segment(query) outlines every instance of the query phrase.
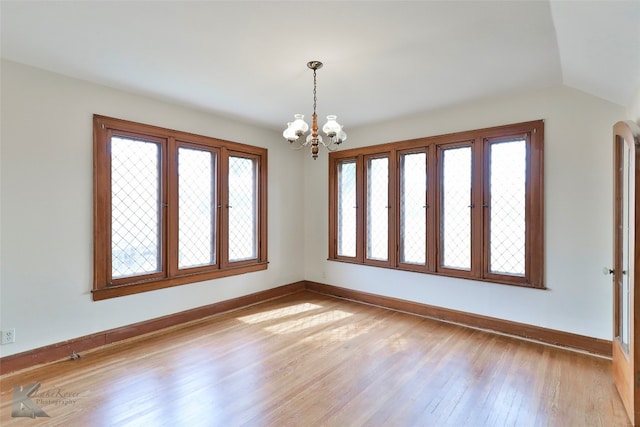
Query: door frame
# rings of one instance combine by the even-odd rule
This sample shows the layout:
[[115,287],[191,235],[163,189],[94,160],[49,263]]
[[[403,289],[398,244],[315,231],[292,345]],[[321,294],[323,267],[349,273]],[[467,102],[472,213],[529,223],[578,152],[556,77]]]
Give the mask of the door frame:
[[[640,289],[636,292],[635,285],[640,283],[635,280],[640,278],[640,262],[635,262],[635,258],[640,254],[640,129],[633,121],[622,121],[615,124],[613,130],[614,166],[614,248],[613,289],[613,318],[612,361],[614,382],[633,426],[640,423]],[[630,204],[629,227],[629,271],[624,270],[622,258],[623,231],[621,224],[623,216],[622,201],[622,175],[619,168],[623,160],[620,145],[624,139],[631,147],[629,159]],[[629,331],[628,349],[625,349],[619,337],[621,321],[620,284],[624,274],[629,274],[628,308],[629,316],[628,326]]]

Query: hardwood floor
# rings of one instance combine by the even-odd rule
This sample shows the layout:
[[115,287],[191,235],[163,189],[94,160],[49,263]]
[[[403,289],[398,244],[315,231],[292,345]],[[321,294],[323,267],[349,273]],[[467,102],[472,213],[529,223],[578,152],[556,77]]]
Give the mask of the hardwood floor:
[[[64,361],[2,377],[0,383],[0,426],[11,426],[307,426],[629,426],[621,401],[612,383],[610,360],[321,295],[304,291],[83,354],[77,361]],[[11,417],[13,388],[33,383],[42,384],[30,400],[50,416],[34,419]]]

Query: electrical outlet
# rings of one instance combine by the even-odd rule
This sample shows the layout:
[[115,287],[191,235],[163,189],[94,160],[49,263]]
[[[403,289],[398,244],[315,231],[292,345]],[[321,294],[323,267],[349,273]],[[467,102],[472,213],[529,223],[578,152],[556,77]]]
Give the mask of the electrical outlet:
[[1,344],[5,344],[14,343],[15,341],[15,328],[5,330],[1,331]]

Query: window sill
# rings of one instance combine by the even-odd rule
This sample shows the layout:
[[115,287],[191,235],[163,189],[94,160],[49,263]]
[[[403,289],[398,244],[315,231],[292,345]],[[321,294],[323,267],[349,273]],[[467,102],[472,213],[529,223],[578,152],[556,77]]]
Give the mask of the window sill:
[[478,277],[462,274],[458,275],[449,273],[450,272],[445,273],[434,271],[430,271],[425,268],[397,266],[398,267],[390,267],[368,264],[356,261],[352,261],[344,259],[339,259],[327,258],[328,261],[340,262],[357,265],[365,267],[374,267],[400,271],[410,272],[437,276],[454,278],[501,285],[508,285],[531,289],[547,290],[546,286],[542,285],[536,285],[526,282],[519,278],[510,281],[507,275],[504,280],[499,279]]
[[92,291],[93,300],[96,301],[166,288],[209,280],[252,272],[264,270],[268,269],[268,262],[263,262],[255,264],[233,267],[212,271],[157,280],[152,280],[136,283],[102,287]]

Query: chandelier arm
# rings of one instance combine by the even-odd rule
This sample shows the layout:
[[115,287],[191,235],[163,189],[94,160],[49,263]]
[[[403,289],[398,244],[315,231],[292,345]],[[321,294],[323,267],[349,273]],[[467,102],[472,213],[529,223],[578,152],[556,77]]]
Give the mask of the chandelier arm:
[[325,142],[324,140],[321,142],[323,146],[327,148],[334,145],[340,145],[336,142],[338,141],[337,137],[329,137],[328,140],[330,142]]
[[288,141],[290,142],[289,147],[291,149],[298,150],[302,148],[306,147],[309,145],[309,141],[307,141],[303,138],[299,138],[293,141]]
[[289,149],[293,150],[298,151],[304,148],[309,144],[305,143],[301,143],[296,141],[296,144],[292,143],[289,145]]
[[324,145],[328,152],[334,152],[338,150],[339,148],[336,144],[332,143],[331,143],[327,145]]

